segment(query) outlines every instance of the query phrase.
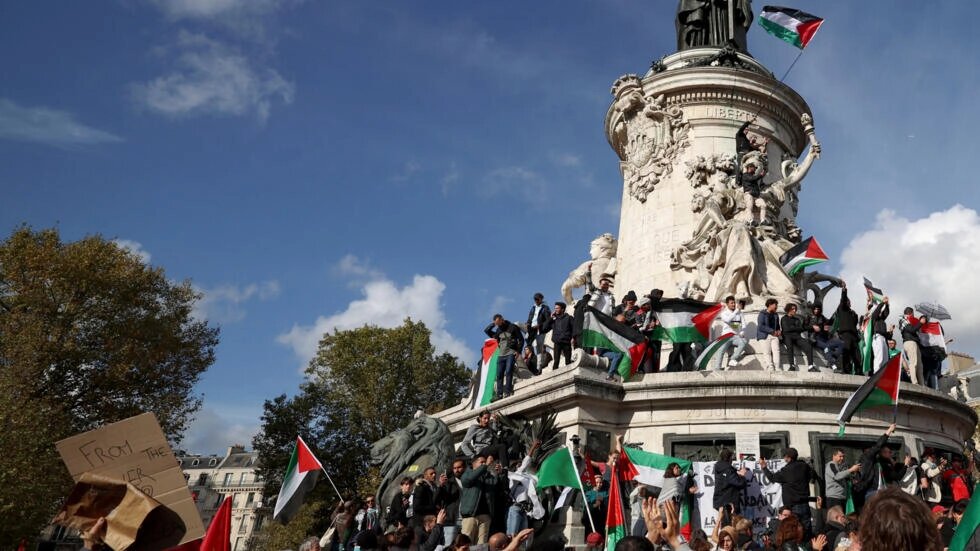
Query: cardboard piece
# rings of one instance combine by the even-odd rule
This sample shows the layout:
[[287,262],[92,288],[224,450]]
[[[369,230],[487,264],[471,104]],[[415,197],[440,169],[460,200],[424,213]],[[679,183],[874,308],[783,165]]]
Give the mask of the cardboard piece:
[[184,524],[177,515],[130,484],[115,479],[85,472],[73,488],[53,522],[82,531],[90,530],[100,517],[106,517],[106,532],[102,540],[115,551],[166,549],[176,544],[185,533]]
[[[204,531],[201,519],[181,470],[162,430],[153,413],[145,413],[122,421],[106,425],[98,429],[72,436],[56,443],[57,448],[72,477],[78,482],[85,473],[95,474],[128,483],[176,514],[183,523],[185,531],[180,544],[203,537]],[[167,515],[162,512],[154,514]]]

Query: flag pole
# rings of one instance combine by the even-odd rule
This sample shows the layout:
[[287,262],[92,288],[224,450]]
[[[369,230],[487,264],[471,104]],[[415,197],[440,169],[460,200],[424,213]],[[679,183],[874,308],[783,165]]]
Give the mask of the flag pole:
[[[583,499],[585,502],[585,510],[590,523],[591,532],[595,532],[595,525],[587,499],[585,499],[585,492],[584,487],[581,480],[581,476],[578,476],[577,479],[580,490],[583,495]],[[571,448],[566,446],[566,449],[570,457],[573,466],[575,466],[575,459],[573,454]],[[577,467],[576,470],[577,473]]]
[[325,469],[321,463],[321,470],[325,475],[341,501],[344,501],[344,499],[327,471]]

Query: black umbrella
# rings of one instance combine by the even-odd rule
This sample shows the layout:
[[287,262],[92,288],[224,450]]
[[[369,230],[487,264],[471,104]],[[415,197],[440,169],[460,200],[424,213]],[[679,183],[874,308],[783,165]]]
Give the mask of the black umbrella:
[[946,307],[938,303],[932,302],[923,302],[915,305],[914,309],[932,319],[941,320],[949,320],[951,317]]

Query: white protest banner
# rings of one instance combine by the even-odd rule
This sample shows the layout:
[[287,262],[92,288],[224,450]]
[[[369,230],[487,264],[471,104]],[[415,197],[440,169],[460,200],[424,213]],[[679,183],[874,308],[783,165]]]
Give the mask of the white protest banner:
[[[741,505],[741,514],[753,521],[753,533],[760,534],[765,531],[770,518],[775,517],[782,502],[782,490],[780,484],[769,481],[754,461],[733,461],[733,466],[737,469],[743,466],[748,469],[746,486]],[[715,462],[694,462],[692,469],[699,492],[695,501],[696,509],[692,514],[692,527],[700,528],[709,534],[713,531],[716,522],[717,512],[713,507],[714,485],[715,487],[714,472]],[[785,466],[785,460],[767,460],[769,468],[773,473]]]

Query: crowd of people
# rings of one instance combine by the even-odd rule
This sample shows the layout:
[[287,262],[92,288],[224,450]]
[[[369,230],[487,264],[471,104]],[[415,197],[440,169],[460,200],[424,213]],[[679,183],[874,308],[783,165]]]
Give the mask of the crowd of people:
[[[745,516],[748,469],[735,461],[732,450],[722,449],[713,470],[715,522],[702,528],[684,529],[681,511],[692,507],[700,490],[677,462],[667,466],[661,486],[648,486],[628,479],[622,466],[622,440],[605,462],[592,461],[587,455],[576,457],[586,492],[569,500],[544,495],[529,468],[538,443],[519,458],[506,458],[506,451],[493,439],[496,417],[484,411],[468,433],[449,472],[428,468],[417,478],[401,479],[400,491],[386,504],[376,504],[372,495],[360,502],[339,503],[333,513],[329,541],[311,538],[299,551],[318,551],[321,544],[333,551],[434,551],[451,548],[455,551],[544,551],[584,545],[588,551],[603,551],[612,476],[620,485],[626,532],[614,551],[688,550],[823,551],[885,551],[904,550],[941,551],[948,547],[970,502],[974,468],[973,458],[954,455],[949,458],[927,448],[918,460],[909,456],[899,460],[888,442],[896,426],[892,425],[851,466],[845,464],[845,449],[835,450],[820,474],[792,448],[784,449],[781,469],[771,470],[769,461],[759,459],[755,474],[781,486],[782,504],[761,530],[757,520]],[[584,541],[555,543],[551,537],[535,541],[533,524],[540,528],[568,502],[584,527]],[[972,533],[966,550],[980,551],[980,542]]]
[[[725,370],[738,366],[744,358],[750,339],[755,338],[753,349],[762,352],[764,369],[797,371],[802,368],[819,372],[814,355],[822,355],[824,364],[836,373],[870,375],[883,367],[891,357],[901,354],[902,380],[938,389],[943,361],[946,357],[945,342],[940,346],[922,331],[930,321],[925,315],[916,316],[912,307],[906,307],[896,326],[887,324],[890,311],[888,296],[878,302],[868,299],[866,314],[858,314],[852,307],[847,287],[843,284],[839,304],[828,318],[821,304],[781,304],[774,298],[766,299],[764,309],[757,314],[753,335],[744,312],[747,303],[732,296],[726,297],[723,308],[712,327],[712,337],[733,334],[714,355],[710,369]],[[540,375],[550,366],[553,370],[570,363],[572,350],[580,346],[580,336],[566,302],[556,301],[550,309],[542,293],[536,293],[524,324],[511,322],[498,312],[484,331],[488,338],[498,340],[496,399],[512,395],[514,373],[517,367],[524,366],[535,376]],[[589,289],[583,303],[640,332],[649,341],[638,371],[642,373],[690,371],[695,369],[695,360],[706,342],[671,342],[671,351],[664,363],[661,357],[662,341],[657,339],[657,305],[663,298],[663,292],[657,289],[640,299],[631,289],[618,302],[611,291],[612,278],[602,277],[598,287],[593,287],[589,273]],[[608,379],[614,380],[622,352],[597,348],[587,352],[609,359]],[[871,366],[867,370],[862,351],[865,339],[869,339]],[[551,333],[550,346],[545,338]]]

